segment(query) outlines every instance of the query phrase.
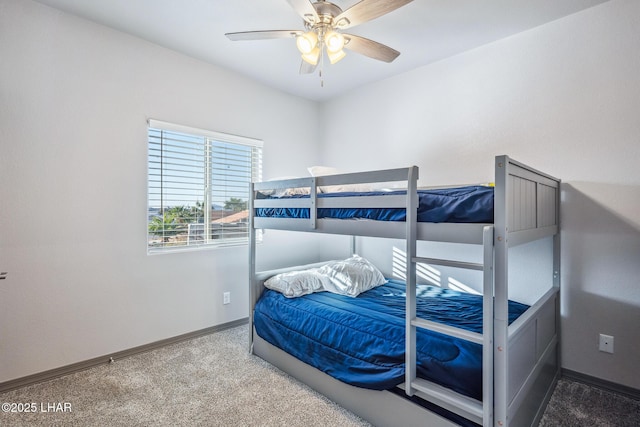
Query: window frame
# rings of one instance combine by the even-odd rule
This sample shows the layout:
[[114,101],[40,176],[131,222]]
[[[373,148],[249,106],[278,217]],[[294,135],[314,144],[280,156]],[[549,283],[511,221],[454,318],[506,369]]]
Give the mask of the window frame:
[[[247,182],[246,193],[246,202],[248,207],[250,194],[249,182],[260,182],[262,178],[262,153],[264,144],[263,140],[186,126],[148,118],[147,125],[147,255],[191,251],[206,250],[224,247],[248,245],[248,228],[245,236],[230,238],[215,239],[211,237],[211,229],[206,224],[212,225],[210,216],[212,208],[206,209],[204,207],[212,204],[212,195],[216,188],[225,192],[232,186],[226,185],[217,185],[211,179],[214,174],[212,163],[224,164],[220,161],[211,162],[206,159],[222,159],[222,157],[214,157],[212,147],[217,144],[230,144],[231,148],[250,147],[250,153],[246,158],[250,163],[249,169],[250,175]],[[152,189],[156,187],[152,183],[152,159],[154,154],[160,154],[162,161],[156,160],[156,165],[160,163],[159,178],[161,192],[167,181],[166,177],[171,169],[165,169],[163,165],[165,158],[163,152],[157,153],[153,145],[158,143],[153,141],[152,131],[161,131],[173,132],[196,138],[202,138],[202,153],[203,171],[205,178],[202,184],[202,188],[194,187],[203,192],[202,196],[203,224],[201,235],[205,236],[205,242],[195,243],[191,242],[191,226],[187,225],[187,243],[178,243],[177,239],[171,244],[167,244],[165,232],[164,211],[172,207],[185,207],[183,206],[172,206],[164,200],[164,193],[161,193],[159,206],[152,206],[154,201]],[[157,209],[160,213],[163,234],[155,234],[150,231],[150,225],[152,221],[152,209]],[[152,245],[152,236],[159,236],[163,241],[158,245]],[[201,222],[189,222],[193,226]],[[220,219],[230,216],[225,214]],[[183,190],[187,193],[192,190]]]

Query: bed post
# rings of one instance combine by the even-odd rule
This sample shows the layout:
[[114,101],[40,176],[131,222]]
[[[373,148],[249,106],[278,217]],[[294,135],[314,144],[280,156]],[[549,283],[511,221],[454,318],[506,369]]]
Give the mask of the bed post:
[[255,262],[256,254],[256,234],[254,226],[254,217],[255,213],[253,200],[255,196],[254,189],[254,183],[250,183],[249,186],[248,221],[249,230],[249,317],[249,351],[251,355],[253,352],[253,310],[257,300],[256,291],[256,266]]
[[411,323],[416,317],[416,263],[417,217],[418,199],[417,190],[418,168],[414,166],[408,169],[406,220],[406,234],[405,238],[406,248],[406,314],[405,350],[406,354],[405,363],[405,393],[411,397],[414,393],[413,383],[416,378],[416,326]]
[[505,155],[495,157],[495,192],[494,196],[495,260],[494,284],[495,288],[494,323],[494,417],[496,426],[506,426],[510,423],[507,418],[508,406],[508,325],[508,243],[507,239],[509,210],[507,198],[510,193],[509,170],[509,158]]
[[557,295],[557,300],[555,310],[556,319],[558,319],[555,332],[557,337],[556,354],[556,382],[560,375],[562,355],[561,350],[561,344],[562,332],[560,327],[562,295],[560,290],[561,288],[561,223],[560,218],[561,196],[561,181],[557,179],[556,204],[556,217],[557,231],[553,238],[553,286],[558,290]]
[[482,357],[483,365],[483,396],[482,400],[483,406],[483,426],[493,426],[494,412],[494,353],[493,349],[494,337],[494,330],[493,326],[494,316],[494,249],[493,245],[494,233],[494,226],[485,226],[483,229],[483,359]]

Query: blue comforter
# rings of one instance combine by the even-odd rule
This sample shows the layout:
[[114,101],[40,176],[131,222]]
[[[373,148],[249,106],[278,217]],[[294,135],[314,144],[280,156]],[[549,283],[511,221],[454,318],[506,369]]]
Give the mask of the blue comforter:
[[[392,280],[386,284],[368,291],[355,298],[347,297],[327,292],[316,293],[297,298],[286,298],[276,291],[266,290],[256,305],[254,313],[254,325],[259,336],[308,364],[348,384],[366,388],[380,390],[393,388],[404,381],[405,347],[405,283]],[[430,331],[419,330],[417,344],[418,376],[430,380],[473,398],[482,400],[482,347],[478,345]],[[482,297],[426,285],[418,285],[417,316],[482,333]],[[529,307],[510,301],[509,322],[514,320]]]
[[[493,223],[494,187],[478,186],[465,186],[467,187],[422,190],[418,191],[419,203],[417,221],[422,222],[484,223]],[[406,221],[406,209],[332,208],[318,208],[318,218],[332,218],[347,219],[351,218],[368,219],[383,221]],[[299,208],[257,208],[255,214],[259,217],[292,218],[309,218],[309,209]],[[318,194],[319,198],[354,196],[377,196],[406,194],[406,191],[350,193],[324,193]],[[295,198],[310,197],[298,195],[289,197]]]

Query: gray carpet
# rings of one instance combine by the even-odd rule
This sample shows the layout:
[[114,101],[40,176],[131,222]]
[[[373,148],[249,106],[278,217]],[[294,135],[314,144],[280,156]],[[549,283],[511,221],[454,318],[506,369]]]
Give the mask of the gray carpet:
[[599,388],[594,387],[578,382],[562,379],[557,384],[552,397],[538,427],[635,427],[640,426],[640,401]]
[[[247,352],[248,332],[247,325],[235,328],[134,356],[60,378],[0,394],[0,402],[22,404],[21,413],[0,411],[0,426],[271,426],[370,426],[367,423],[258,358]],[[561,380],[540,426],[637,426],[640,419],[640,402],[569,381]],[[35,409],[34,413],[26,413],[26,409]]]

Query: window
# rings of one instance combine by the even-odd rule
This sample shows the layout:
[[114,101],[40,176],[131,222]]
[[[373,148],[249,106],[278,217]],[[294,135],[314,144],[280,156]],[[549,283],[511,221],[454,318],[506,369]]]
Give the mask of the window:
[[196,129],[150,120],[148,131],[148,253],[206,247],[245,244],[248,240],[248,217],[249,183],[261,180],[262,158],[262,141],[243,137]]

